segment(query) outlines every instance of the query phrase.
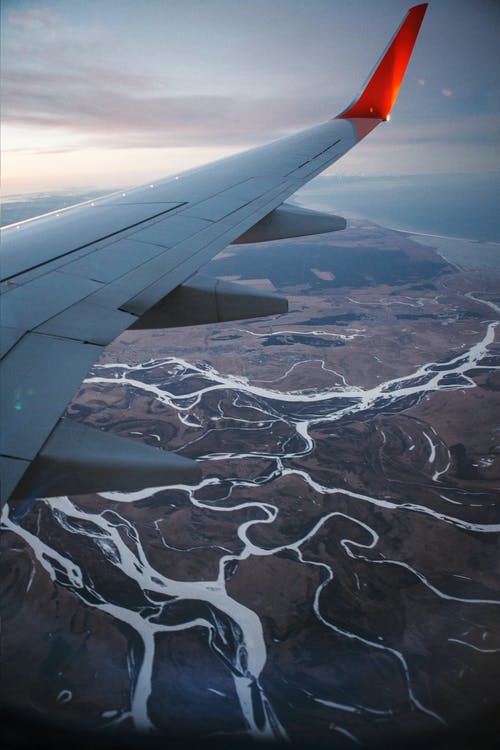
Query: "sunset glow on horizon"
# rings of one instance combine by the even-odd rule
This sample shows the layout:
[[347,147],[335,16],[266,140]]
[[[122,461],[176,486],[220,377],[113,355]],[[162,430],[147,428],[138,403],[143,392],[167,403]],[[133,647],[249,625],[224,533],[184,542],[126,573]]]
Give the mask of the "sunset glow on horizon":
[[[330,2],[314,0],[305,8],[299,0],[258,0],[250,5],[220,0],[208,4],[196,0],[141,3],[91,0],[84,7],[66,0],[50,0],[42,6],[25,0],[8,0],[2,4],[2,191],[4,195],[73,188],[110,188],[141,183],[173,174],[279,137],[334,116],[350,102],[410,5],[403,0],[385,0],[374,8],[367,0]],[[391,138],[383,126],[335,167],[335,174],[354,176],[495,171],[500,169],[498,141],[499,119],[496,31],[500,10],[487,0],[471,3],[433,0],[391,119]]]

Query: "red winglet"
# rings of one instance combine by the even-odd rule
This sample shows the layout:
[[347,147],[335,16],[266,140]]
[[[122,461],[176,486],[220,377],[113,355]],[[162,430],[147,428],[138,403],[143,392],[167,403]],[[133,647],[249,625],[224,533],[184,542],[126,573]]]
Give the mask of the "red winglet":
[[342,118],[372,118],[386,120],[393,106],[398,94],[428,3],[424,3],[411,8],[390,42],[360,96],[345,110],[337,117]]

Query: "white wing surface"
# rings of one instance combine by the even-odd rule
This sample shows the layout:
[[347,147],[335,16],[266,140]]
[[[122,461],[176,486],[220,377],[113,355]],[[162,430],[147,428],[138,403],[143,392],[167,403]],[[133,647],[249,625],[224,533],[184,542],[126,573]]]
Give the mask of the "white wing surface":
[[196,481],[200,473],[194,461],[102,432],[62,418],[66,406],[104,346],[127,328],[153,328],[227,320],[285,312],[287,301],[261,292],[198,275],[197,271],[229,243],[267,240],[344,229],[344,219],[286,205],[285,200],[344,154],[388,116],[394,103],[427,6],[411,8],[357,100],[336,118],[275,142],[147,186],[102,198],[4,228],[1,234],[1,317],[2,499],[117,489],[132,489],[149,485]]

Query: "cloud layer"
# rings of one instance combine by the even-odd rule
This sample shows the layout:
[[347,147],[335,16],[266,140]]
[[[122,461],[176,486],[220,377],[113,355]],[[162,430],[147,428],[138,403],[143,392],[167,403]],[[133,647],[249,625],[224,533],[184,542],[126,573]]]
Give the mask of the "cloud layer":
[[[11,9],[7,1],[2,19],[2,114],[8,151],[13,159],[16,154],[74,153],[78,150],[158,149],[186,147],[247,147],[328,118],[346,106],[407,6],[406,0],[383,0],[384,13],[374,14],[372,3],[362,1],[335,3],[311,0],[306,12],[300,0],[256,0],[251,5],[215,0],[209,4],[188,0],[165,3],[145,2],[139,8],[128,0],[81,4],[47,2],[43,8],[30,7],[24,0]],[[367,170],[434,170],[437,161],[441,168],[468,170],[475,162],[500,169],[498,144],[500,83],[498,66],[491,65],[495,47],[494,18],[500,19],[496,4],[481,0],[472,5],[461,0],[433,0],[391,123],[390,145],[379,131],[368,139],[363,152]],[[347,161],[359,174],[360,163],[357,155]]]

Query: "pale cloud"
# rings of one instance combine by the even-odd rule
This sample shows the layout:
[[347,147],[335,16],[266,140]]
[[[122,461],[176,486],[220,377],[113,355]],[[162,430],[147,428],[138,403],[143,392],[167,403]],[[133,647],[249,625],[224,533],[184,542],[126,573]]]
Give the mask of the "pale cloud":
[[[129,92],[102,86],[89,97],[85,87],[68,97],[66,87],[55,85],[43,93],[33,90],[29,93],[13,89],[11,94],[4,98],[3,111],[4,125],[14,127],[28,127],[58,131],[62,149],[67,138],[78,135],[82,145],[112,148],[202,145],[244,145],[275,137],[308,124],[313,119],[305,116],[298,101],[292,99],[232,97],[202,95],[194,96],[158,96],[143,92],[138,96],[132,87]],[[330,114],[325,107],[324,120]]]
[[[10,13],[11,28],[4,38],[2,88],[2,115],[5,126],[10,128],[50,130],[59,134],[61,151],[68,150],[67,141],[74,147],[74,137],[78,135],[82,147],[123,148],[148,148],[182,146],[247,145],[276,137],[332,115],[331,105],[319,94],[295,96],[256,97],[248,94],[219,94],[206,91],[201,81],[199,92],[188,93],[180,78],[176,78],[170,71],[148,74],[127,61],[124,51],[115,60],[109,51],[117,46],[111,32],[97,26],[81,28],[65,24],[58,15],[41,11]],[[51,34],[41,26],[52,26]]]
[[[249,147],[326,120],[345,107],[386,42],[388,20],[375,16],[369,35],[359,32],[359,9],[313,0],[308,8],[308,24],[304,24],[302,0],[281,0],[288,9],[278,35],[267,20],[267,12],[279,16],[276,0],[270,3],[265,15],[254,12],[254,5],[220,0],[212,5],[185,0],[137,4],[130,0],[88,0],[85,5],[44,0],[44,8],[6,11],[1,29],[3,146],[8,156],[9,174],[33,172],[38,166],[50,178],[49,163],[58,161],[61,176],[65,165],[72,180],[88,164],[94,169],[116,169],[137,159],[155,171],[155,151],[161,164],[193,158],[202,150],[212,153]],[[467,146],[472,158],[479,151],[494,155],[498,142],[498,74],[486,62],[492,58],[493,33],[486,45],[483,33],[464,71],[456,66],[464,64],[461,25],[450,36],[448,15],[437,9],[424,28],[389,126],[381,127],[334,169],[365,169],[378,174],[390,163],[392,169],[406,174],[416,168],[433,169],[437,155],[441,170],[446,154],[452,172]],[[394,6],[394,20],[398,21],[398,0],[385,0]],[[442,39],[443,43],[432,42],[432,30]],[[339,30],[358,29],[353,37]]]
[[[393,145],[405,144],[425,147],[425,143],[433,143],[454,144],[460,147],[486,144],[499,145],[500,115],[496,114],[478,114],[472,113],[459,119],[441,118],[433,120],[422,117],[420,121],[410,124],[398,123],[396,128],[390,132],[389,141]],[[370,140],[386,138],[385,127],[380,126]],[[482,135],[478,144],[478,131]]]
[[13,10],[9,11],[7,18],[8,22],[20,27],[27,27],[31,30],[34,28],[46,27],[58,23],[59,17],[52,9],[44,8],[32,9],[24,11],[17,11]]

